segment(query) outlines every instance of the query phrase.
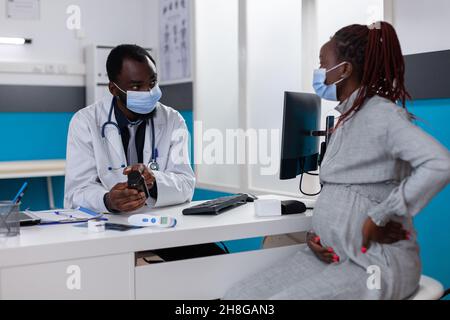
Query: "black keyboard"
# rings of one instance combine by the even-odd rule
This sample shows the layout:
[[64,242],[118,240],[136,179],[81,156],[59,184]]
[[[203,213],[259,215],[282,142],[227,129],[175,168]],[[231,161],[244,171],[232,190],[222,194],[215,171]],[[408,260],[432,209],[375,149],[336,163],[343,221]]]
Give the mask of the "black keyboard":
[[238,194],[236,195],[223,197],[208,201],[192,207],[183,210],[183,215],[218,215],[224,212],[242,205],[247,203],[248,195],[246,194]]

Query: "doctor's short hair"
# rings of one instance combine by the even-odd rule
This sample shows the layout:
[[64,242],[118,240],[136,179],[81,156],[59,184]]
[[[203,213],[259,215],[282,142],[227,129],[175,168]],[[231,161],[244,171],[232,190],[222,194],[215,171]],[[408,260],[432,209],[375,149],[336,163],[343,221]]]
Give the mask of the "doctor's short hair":
[[156,66],[156,63],[152,56],[143,48],[137,45],[124,44],[116,47],[111,51],[108,57],[106,65],[108,77],[111,82],[117,81],[117,78],[121,72],[124,59],[131,59],[140,62],[146,62],[148,57]]

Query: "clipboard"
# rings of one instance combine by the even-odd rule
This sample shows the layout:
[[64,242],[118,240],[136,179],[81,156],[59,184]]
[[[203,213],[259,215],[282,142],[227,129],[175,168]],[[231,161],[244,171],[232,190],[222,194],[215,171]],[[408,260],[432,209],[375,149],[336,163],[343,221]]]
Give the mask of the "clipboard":
[[104,219],[103,214],[94,212],[88,209],[80,207],[76,209],[47,210],[45,211],[34,211],[26,210],[25,212],[30,214],[40,219],[40,225],[70,224],[86,222],[93,219],[109,220],[105,218]]

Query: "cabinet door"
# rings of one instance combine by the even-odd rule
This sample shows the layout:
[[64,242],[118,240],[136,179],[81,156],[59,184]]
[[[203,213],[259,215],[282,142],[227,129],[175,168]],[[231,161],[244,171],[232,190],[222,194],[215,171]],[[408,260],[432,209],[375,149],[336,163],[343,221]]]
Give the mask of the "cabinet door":
[[302,247],[298,245],[270,249],[245,252],[169,262],[136,267],[136,300],[165,299],[181,300],[204,299],[220,299],[234,284],[271,266],[281,260],[286,259],[296,253]]
[[117,255],[83,259],[8,268],[0,270],[0,281],[1,289],[0,298],[5,299],[99,299],[134,299],[134,254],[129,254]]

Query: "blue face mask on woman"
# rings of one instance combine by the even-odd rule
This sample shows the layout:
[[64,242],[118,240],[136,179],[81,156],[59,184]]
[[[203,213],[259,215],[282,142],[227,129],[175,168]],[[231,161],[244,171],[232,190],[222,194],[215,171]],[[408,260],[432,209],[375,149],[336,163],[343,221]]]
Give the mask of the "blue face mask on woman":
[[125,93],[127,97],[126,106],[129,110],[137,114],[145,115],[150,113],[154,111],[158,103],[162,96],[162,92],[158,85],[157,85],[148,91],[128,91],[126,92],[120,88],[117,84],[113,83],[121,92]]
[[322,98],[326,100],[333,101],[338,101],[337,92],[337,85],[345,79],[344,77],[332,84],[328,85],[325,83],[327,74],[328,73],[349,62],[343,62],[328,70],[322,68],[314,70],[313,83],[313,87],[317,95]]

